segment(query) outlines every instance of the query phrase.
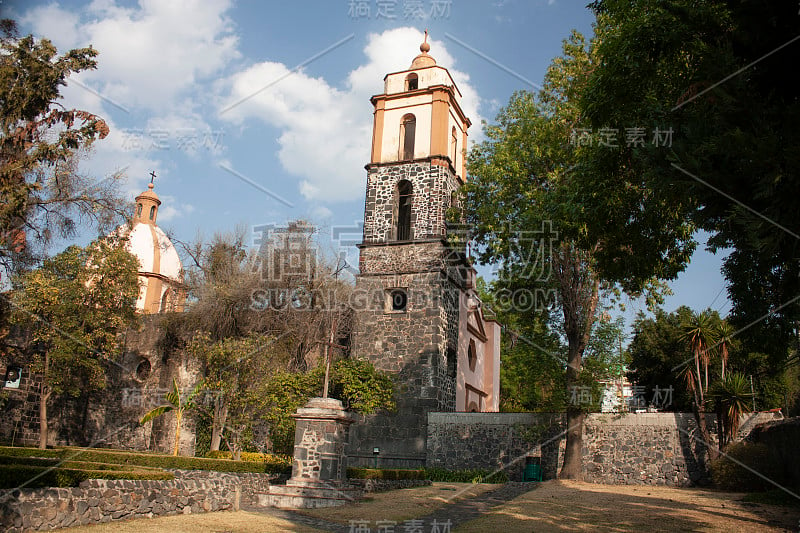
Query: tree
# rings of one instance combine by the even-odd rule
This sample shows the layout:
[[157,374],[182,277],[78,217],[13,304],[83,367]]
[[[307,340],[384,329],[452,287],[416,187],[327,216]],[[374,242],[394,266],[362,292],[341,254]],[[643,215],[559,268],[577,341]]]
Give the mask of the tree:
[[633,337],[629,346],[630,361],[628,379],[641,388],[647,397],[652,397],[656,390],[672,390],[671,404],[663,408],[676,411],[688,411],[692,409],[692,400],[684,383],[680,381],[676,369],[687,361],[693,361],[693,356],[686,344],[681,338],[684,332],[681,324],[688,320],[692,310],[684,305],[671,313],[667,313],[662,309],[657,309],[652,318],[640,313],[632,325]]
[[[693,397],[693,411],[704,443],[710,443],[710,433],[707,427],[705,415],[707,406],[709,383],[709,368],[712,356],[715,354],[719,317],[709,309],[698,313],[692,312],[681,325],[683,332],[681,338],[687,345],[692,354],[694,366],[689,365],[683,370],[688,388]],[[709,448],[711,459],[715,458],[716,454],[713,449]]]
[[713,390],[713,394],[719,415],[720,429],[720,447],[723,449],[729,445],[735,437],[738,430],[740,418],[744,414],[750,412],[750,403],[752,399],[749,383],[743,374],[734,371],[717,382]]
[[[322,364],[309,372],[277,372],[255,395],[261,404],[259,410],[264,418],[270,425],[270,438],[275,452],[290,454],[294,445],[295,429],[295,421],[291,416],[311,398],[320,395],[325,370]],[[381,410],[391,411],[395,409],[395,403],[393,397],[394,385],[388,374],[377,371],[369,361],[342,358],[334,362],[331,373],[330,396],[340,400],[346,408],[354,412],[368,414]]]
[[84,248],[72,246],[56,256],[45,261],[41,268],[14,277],[10,301],[12,307],[11,320],[30,335],[29,349],[32,353],[32,370],[42,376],[40,396],[40,447],[45,449],[48,435],[48,402],[52,395],[66,393],[75,397],[84,392],[104,387],[105,381],[104,364],[120,351],[120,334],[136,320],[135,304],[139,291],[137,271],[139,261],[125,249],[122,242],[113,238],[104,238],[96,241]]
[[72,50],[61,56],[48,39],[37,40],[32,36],[18,38],[14,21],[4,19],[0,24],[0,199],[0,265],[8,272],[20,272],[40,260],[41,248],[47,245],[54,236],[69,237],[76,235],[79,222],[93,222],[103,234],[122,222],[128,210],[126,202],[116,194],[122,176],[120,172],[100,182],[78,173],[78,162],[96,140],[106,137],[109,131],[107,124],[99,117],[86,111],[65,108],[59,103],[60,89],[71,74],[95,68],[97,52],[90,47]]
[[236,457],[241,449],[240,437],[249,429],[254,417],[252,391],[258,389],[278,370],[286,368],[287,360],[276,356],[271,348],[273,341],[269,337],[253,334],[246,337],[231,337],[213,342],[207,332],[200,332],[187,344],[187,352],[201,362],[204,377],[203,384],[213,398],[210,451],[219,451],[221,441],[226,435],[232,452]]
[[176,378],[173,377],[173,389],[165,395],[167,403],[160,406],[156,407],[144,415],[139,422],[143,425],[153,419],[169,412],[175,412],[175,438],[173,455],[177,456],[179,452],[181,423],[184,415],[188,410],[194,409],[196,405],[195,398],[203,388],[203,382],[199,383],[184,397],[179,389]]
[[620,144],[600,147],[581,175],[585,192],[585,209],[596,212],[595,224],[587,227],[588,234],[615,234],[616,247],[608,249],[601,265],[605,271],[629,267],[628,260],[663,253],[686,258],[693,248],[692,235],[696,227],[711,233],[710,250],[731,249],[723,268],[733,306],[730,319],[736,330],[748,326],[743,337],[749,351],[771,354],[773,367],[786,359],[789,346],[796,346],[800,303],[795,299],[800,289],[800,214],[792,203],[800,192],[797,176],[800,159],[800,103],[796,91],[800,78],[798,70],[785,67],[797,53],[797,5],[791,2],[750,1],[746,2],[674,0],[598,0],[591,5],[597,16],[597,59],[580,106],[593,129],[644,128],[648,134],[672,132],[669,143]]
[[[571,140],[583,124],[579,102],[594,61],[591,47],[580,34],[574,32],[563,48],[563,56],[554,59],[546,75],[543,89],[538,94],[516,93],[497,117],[498,125],[485,128],[488,140],[472,150],[468,167],[472,180],[465,186],[467,219],[474,227],[481,261],[502,261],[501,277],[517,289],[524,287],[556,289],[558,305],[549,311],[559,313],[558,330],[567,341],[567,356],[564,362],[566,395],[575,387],[584,386],[581,374],[583,357],[592,332],[602,291],[614,289],[614,283],[633,296],[645,291],[657,301],[659,288],[654,279],[673,276],[677,269],[673,261],[661,257],[633,261],[629,269],[613,271],[605,278],[597,268],[600,260],[615,243],[604,236],[590,235],[586,232],[595,214],[583,209],[584,189],[578,177],[592,153],[591,147]],[[569,478],[581,476],[582,427],[585,410],[571,402],[567,407],[567,446],[561,476]]]

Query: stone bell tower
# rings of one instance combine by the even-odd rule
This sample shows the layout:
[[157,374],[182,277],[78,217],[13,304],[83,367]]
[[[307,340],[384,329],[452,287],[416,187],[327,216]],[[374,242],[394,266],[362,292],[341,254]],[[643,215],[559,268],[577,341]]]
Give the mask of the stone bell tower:
[[398,414],[373,416],[352,427],[348,455],[350,464],[408,467],[424,465],[427,412],[455,410],[455,385],[458,344],[459,298],[466,284],[464,252],[448,244],[446,212],[457,200],[457,192],[463,183],[465,146],[470,123],[460,106],[461,95],[448,70],[438,65],[429,54],[428,33],[409,69],[384,76],[384,92],[371,98],[374,109],[373,141],[367,179],[363,242],[360,246],[360,271],[355,288],[364,306],[357,308],[352,349],[353,356],[370,360],[376,368],[393,374],[397,387]]

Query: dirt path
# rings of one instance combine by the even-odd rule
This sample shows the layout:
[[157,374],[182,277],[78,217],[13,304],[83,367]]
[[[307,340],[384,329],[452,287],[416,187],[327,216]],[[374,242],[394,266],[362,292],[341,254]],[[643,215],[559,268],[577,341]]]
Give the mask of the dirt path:
[[710,490],[640,486],[614,486],[566,481],[549,481],[539,485],[537,489],[526,493],[470,522],[464,523],[456,530],[460,533],[491,531],[513,532],[522,531],[551,532],[572,531],[634,531],[638,532],[675,531],[716,531],[737,532],[798,531],[800,524],[800,509],[741,502],[743,494],[719,492]]
[[390,531],[401,533],[405,531],[475,533],[496,530],[503,533],[584,531],[653,533],[661,531],[748,532],[799,531],[800,509],[742,502],[742,494],[696,489],[638,486],[614,486],[565,481],[549,481],[537,484],[510,483],[502,486],[436,483],[432,486],[376,494],[357,504],[331,509],[320,509],[302,513],[267,509],[145,519],[62,530],[66,532],[85,533],[119,532],[142,533],[169,531],[192,533],[247,533],[281,531],[342,533],[356,531],[372,533]]

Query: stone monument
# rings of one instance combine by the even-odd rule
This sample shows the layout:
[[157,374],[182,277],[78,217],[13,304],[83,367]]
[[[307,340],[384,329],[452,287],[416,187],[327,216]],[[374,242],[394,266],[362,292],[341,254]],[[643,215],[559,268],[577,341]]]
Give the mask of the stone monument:
[[353,421],[351,414],[347,413],[339,400],[331,398],[313,398],[303,407],[298,409],[293,416],[296,420],[296,429],[292,475],[285,485],[271,486],[268,493],[259,495],[260,505],[284,508],[311,508],[343,505],[360,497],[362,491],[347,484],[345,446],[348,436],[348,427]]

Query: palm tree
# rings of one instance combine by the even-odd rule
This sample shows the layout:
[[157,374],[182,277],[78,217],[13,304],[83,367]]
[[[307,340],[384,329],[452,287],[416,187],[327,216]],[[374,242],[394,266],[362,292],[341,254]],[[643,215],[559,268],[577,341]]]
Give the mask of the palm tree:
[[[684,332],[681,338],[687,341],[694,358],[699,395],[700,405],[704,403],[709,383],[708,369],[717,337],[717,327],[715,329],[710,309],[699,313],[692,313],[691,317],[682,324]],[[701,376],[701,363],[704,371]]]
[[175,441],[173,455],[177,457],[179,449],[181,421],[185,412],[195,407],[194,398],[203,389],[203,382],[198,383],[184,400],[181,396],[176,379],[173,377],[173,389],[166,394],[165,398],[168,403],[154,408],[143,416],[140,421],[142,425],[155,418],[171,411],[175,411],[176,416],[175,429]]
[[721,359],[721,379],[725,380],[726,374],[726,368],[733,337],[735,333],[734,328],[724,319],[719,325],[716,332],[718,339],[718,346]]
[[721,417],[720,445],[722,449],[733,441],[738,430],[741,415],[750,412],[749,403],[752,397],[747,379],[743,374],[736,372],[731,372],[715,386],[713,395],[717,405],[717,410]]
[[[716,333],[710,309],[699,313],[692,312],[691,316],[682,324],[684,332],[681,338],[687,342],[688,346],[694,357],[694,369],[686,368],[687,388],[692,392],[694,400],[693,405],[695,418],[710,458],[714,459],[716,455],[713,447],[707,446],[710,442],[710,433],[706,424],[705,414],[706,408],[706,393],[708,389],[709,378],[708,371],[713,348],[715,347]],[[701,364],[704,370],[701,374]]]

